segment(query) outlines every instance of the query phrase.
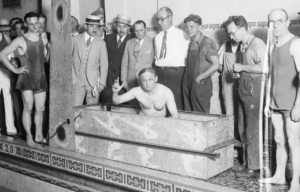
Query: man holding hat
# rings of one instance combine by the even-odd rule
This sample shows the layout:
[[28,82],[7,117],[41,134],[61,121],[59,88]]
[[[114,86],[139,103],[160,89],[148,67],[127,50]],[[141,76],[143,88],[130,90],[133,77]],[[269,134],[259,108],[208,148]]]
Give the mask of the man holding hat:
[[113,86],[115,80],[120,76],[121,62],[123,55],[124,49],[127,41],[131,39],[132,39],[132,37],[128,32],[130,27],[131,19],[131,18],[125,16],[119,15],[117,15],[117,17],[115,21],[115,24],[117,29],[117,33],[113,33],[106,36],[105,40],[107,48],[109,65],[107,80],[107,86],[100,96],[100,101],[103,102],[108,103],[112,103],[112,84]]
[[106,44],[97,34],[101,26],[100,21],[100,17],[92,15],[87,15],[85,25],[86,31],[76,36],[72,37],[72,45],[73,67],[73,78],[74,100],[74,106],[79,106],[83,104],[85,98],[87,104],[95,104],[99,102],[99,96],[101,91],[105,88],[108,68],[108,62]]
[[[2,98],[0,100],[0,104],[1,110],[5,108],[5,118],[4,117],[4,113],[1,113],[1,114],[0,118],[2,122],[5,119],[5,122],[7,130],[7,134],[12,135],[16,135],[17,133],[16,126],[15,128],[14,122],[13,109],[13,105],[11,91],[11,84],[10,80],[12,74],[11,73],[1,61],[0,64],[0,93],[2,92],[4,100],[4,104]],[[11,42],[10,37],[3,33],[2,32],[11,30],[11,28],[8,20],[3,18],[4,19],[0,19],[0,51],[1,51]],[[4,122],[0,124],[0,131],[3,127]]]

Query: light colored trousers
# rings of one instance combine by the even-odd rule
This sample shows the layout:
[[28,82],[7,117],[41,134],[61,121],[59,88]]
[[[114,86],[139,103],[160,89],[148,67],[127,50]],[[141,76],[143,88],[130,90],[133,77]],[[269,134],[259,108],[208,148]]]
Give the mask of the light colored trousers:
[[14,124],[13,104],[12,100],[11,89],[11,79],[10,81],[11,72],[7,69],[3,67],[0,67],[0,91],[2,90],[4,100],[5,114],[5,119],[7,130],[7,132],[13,133],[17,132],[16,128]]

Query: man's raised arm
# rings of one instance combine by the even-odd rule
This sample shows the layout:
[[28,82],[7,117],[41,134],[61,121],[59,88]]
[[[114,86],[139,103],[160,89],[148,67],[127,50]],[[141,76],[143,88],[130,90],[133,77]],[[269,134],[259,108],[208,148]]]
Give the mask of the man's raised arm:
[[123,88],[124,84],[124,82],[120,87],[119,82],[119,76],[115,81],[114,85],[112,86],[113,96],[112,98],[113,104],[118,104],[126,102],[131,100],[135,98],[134,93],[136,91],[135,87],[134,89],[132,89],[124,94],[120,95],[118,95],[118,92]]

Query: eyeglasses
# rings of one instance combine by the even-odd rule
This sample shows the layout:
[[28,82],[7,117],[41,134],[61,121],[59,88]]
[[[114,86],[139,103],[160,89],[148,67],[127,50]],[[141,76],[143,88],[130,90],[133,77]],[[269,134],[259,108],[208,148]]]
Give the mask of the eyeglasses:
[[288,20],[283,21],[285,20],[280,20],[276,21],[270,20],[269,23],[269,25],[274,26],[275,26],[276,23],[278,27],[279,26],[283,24],[283,23],[287,21]]
[[228,36],[234,36],[239,30],[240,28],[241,30],[241,27],[239,28],[234,32],[232,32],[228,33]]
[[167,16],[164,18],[157,18],[155,19],[159,22],[160,20],[162,22],[170,16],[169,14],[168,16]]

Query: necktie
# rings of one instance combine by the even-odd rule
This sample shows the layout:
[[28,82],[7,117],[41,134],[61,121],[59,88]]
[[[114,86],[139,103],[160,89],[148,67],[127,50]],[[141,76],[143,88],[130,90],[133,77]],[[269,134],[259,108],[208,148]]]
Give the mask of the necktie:
[[91,38],[90,36],[86,43],[87,48],[91,43]]
[[159,58],[160,60],[163,56],[165,59],[166,55],[166,50],[167,52],[166,46],[167,36],[167,32],[166,30],[163,38],[162,45],[160,53],[160,56]]
[[119,48],[122,42],[121,37],[120,37],[117,43],[118,43],[118,48]]
[[140,47],[140,42],[141,42],[139,39],[138,41],[135,45],[134,50],[134,56],[137,58],[139,54],[141,48]]

